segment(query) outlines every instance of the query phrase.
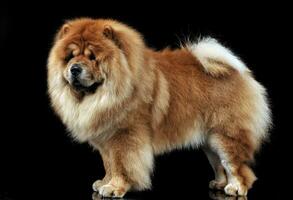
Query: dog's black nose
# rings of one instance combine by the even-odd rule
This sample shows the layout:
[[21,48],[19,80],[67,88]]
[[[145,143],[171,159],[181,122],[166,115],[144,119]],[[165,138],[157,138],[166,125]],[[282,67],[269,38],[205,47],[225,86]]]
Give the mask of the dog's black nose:
[[82,69],[80,65],[78,64],[73,64],[71,67],[70,71],[73,76],[78,76],[82,71]]

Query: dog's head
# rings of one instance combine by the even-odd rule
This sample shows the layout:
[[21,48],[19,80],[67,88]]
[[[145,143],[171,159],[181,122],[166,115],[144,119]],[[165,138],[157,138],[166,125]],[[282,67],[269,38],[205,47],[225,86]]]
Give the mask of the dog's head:
[[49,68],[54,67],[57,72],[62,73],[63,81],[67,84],[76,92],[90,93],[94,92],[105,84],[110,81],[115,81],[117,87],[123,83],[122,79],[125,79],[137,70],[136,68],[140,65],[141,55],[144,45],[140,35],[135,31],[129,27],[113,20],[96,20],[84,18],[70,21],[64,24],[58,32],[55,39],[55,44],[51,52],[51,60],[49,57]]

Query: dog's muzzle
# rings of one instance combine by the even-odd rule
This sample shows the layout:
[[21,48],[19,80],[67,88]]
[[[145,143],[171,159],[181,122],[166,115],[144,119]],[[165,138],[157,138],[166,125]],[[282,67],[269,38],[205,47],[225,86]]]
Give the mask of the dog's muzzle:
[[73,87],[75,90],[80,91],[89,92],[93,93],[98,87],[102,85],[104,80],[102,79],[98,80],[100,81],[93,81],[88,79],[90,78],[85,78],[89,76],[86,71],[80,63],[74,63],[76,64],[72,64],[69,70],[70,76],[70,83]]

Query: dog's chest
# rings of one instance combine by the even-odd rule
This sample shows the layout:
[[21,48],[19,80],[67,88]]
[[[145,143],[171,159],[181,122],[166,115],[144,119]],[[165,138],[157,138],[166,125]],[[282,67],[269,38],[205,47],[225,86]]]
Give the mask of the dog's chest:
[[97,118],[99,114],[97,110],[97,106],[95,102],[85,103],[80,103],[75,100],[77,99],[72,98],[71,94],[67,91],[63,91],[58,94],[52,96],[53,103],[56,111],[59,115],[66,126],[74,138],[82,142],[86,141],[95,137],[105,131],[106,127],[101,124],[97,126],[98,120]]

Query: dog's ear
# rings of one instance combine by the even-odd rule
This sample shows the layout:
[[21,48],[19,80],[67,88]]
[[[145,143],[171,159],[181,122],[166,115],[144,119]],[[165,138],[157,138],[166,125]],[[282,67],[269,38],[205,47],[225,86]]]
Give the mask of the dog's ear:
[[113,41],[115,44],[116,45],[121,49],[122,49],[122,42],[120,37],[120,33],[116,31],[109,25],[105,25],[104,27],[103,34],[105,37]]
[[67,24],[64,24],[58,32],[56,36],[56,40],[60,40],[61,39],[70,31],[71,25],[69,23],[65,23]]

